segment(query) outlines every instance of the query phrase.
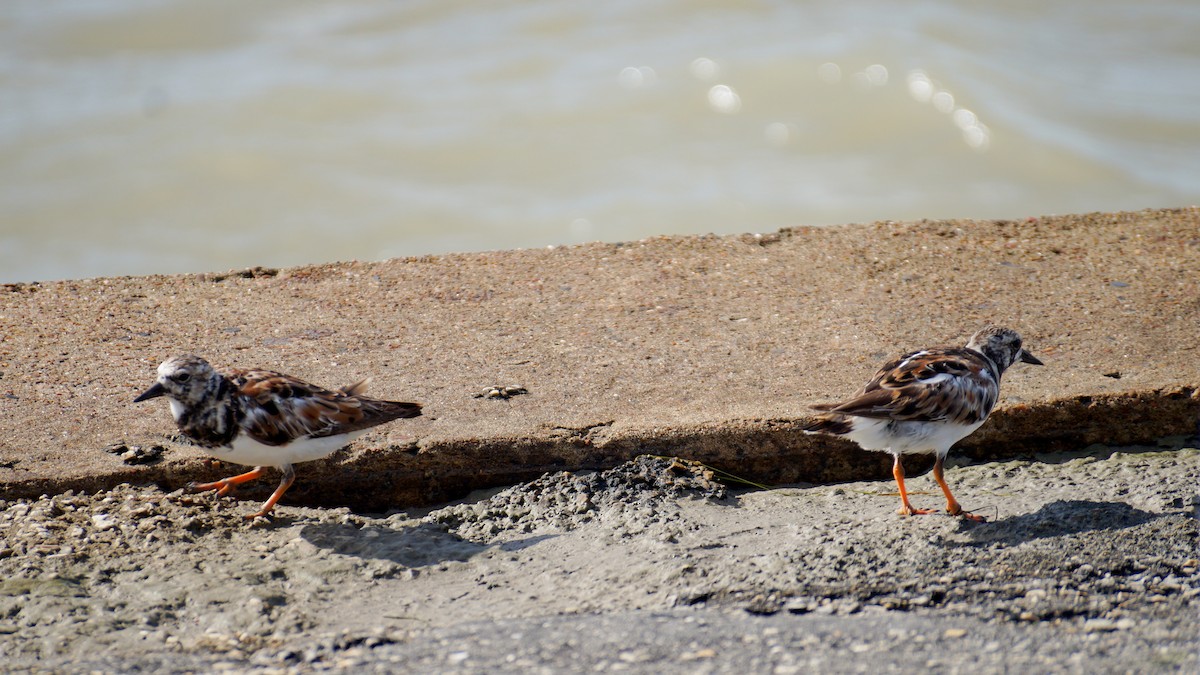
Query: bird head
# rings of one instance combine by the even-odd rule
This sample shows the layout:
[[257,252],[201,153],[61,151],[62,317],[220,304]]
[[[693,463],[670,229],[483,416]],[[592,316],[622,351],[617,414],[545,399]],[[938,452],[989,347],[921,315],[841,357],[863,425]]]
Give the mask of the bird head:
[[139,402],[166,395],[171,401],[191,407],[200,403],[208,391],[218,384],[221,376],[203,358],[192,355],[184,355],[170,358],[160,364],[157,370],[157,382],[133,401]]
[[978,331],[968,342],[967,347],[981,353],[992,361],[1002,372],[1018,361],[1035,365],[1043,365],[1043,363],[1022,347],[1022,338],[1015,330],[993,325]]

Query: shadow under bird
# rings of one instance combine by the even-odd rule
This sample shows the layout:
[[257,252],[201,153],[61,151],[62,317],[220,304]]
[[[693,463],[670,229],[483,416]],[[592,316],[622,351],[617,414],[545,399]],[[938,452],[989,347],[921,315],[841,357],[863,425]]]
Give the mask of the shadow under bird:
[[420,416],[421,404],[381,400],[364,396],[368,379],[334,392],[281,373],[260,369],[217,371],[200,356],[186,355],[168,359],[157,368],[157,382],[135,399],[135,403],[165,395],[180,431],[219,460],[254,467],[252,471],[213,482],[189,486],[196,490],[216,490],[221,497],[240,484],[262,476],[266,467],[277,467],[283,474],[280,484],[260,510],[245,517],[249,519],[267,515],[295,480],[293,464],[327,457],[370,428],[398,419]]
[[933,476],[945,495],[947,512],[981,522],[985,518],[964,511],[944,481],[943,462],[953,444],[971,434],[983,424],[997,402],[1002,374],[1016,362],[1044,365],[1022,347],[1021,337],[1016,331],[998,326],[988,326],[977,332],[964,347],[935,348],[911,352],[885,364],[857,396],[841,403],[813,406],[817,411],[827,412],[805,427],[805,431],[841,436],[857,442],[864,450],[889,452],[894,456],[893,472],[902,503],[898,513],[908,515],[935,513],[935,509],[916,509],[910,503],[904,481],[903,454],[936,454]]

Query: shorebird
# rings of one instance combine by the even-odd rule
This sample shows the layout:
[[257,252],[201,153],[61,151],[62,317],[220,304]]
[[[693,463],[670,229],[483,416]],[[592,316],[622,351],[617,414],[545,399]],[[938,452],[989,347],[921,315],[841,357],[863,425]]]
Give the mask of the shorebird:
[[217,371],[200,356],[186,355],[166,359],[157,369],[157,382],[135,399],[135,403],[166,395],[179,430],[219,460],[255,467],[249,472],[209,483],[189,485],[196,490],[217,490],[222,497],[238,485],[262,476],[267,466],[282,470],[282,481],[260,510],[245,517],[249,519],[267,515],[295,480],[293,464],[327,457],[372,427],[400,418],[411,418],[421,415],[421,404],[389,401],[364,396],[367,379],[334,392],[275,371],[258,369]]
[[933,476],[945,495],[948,513],[982,522],[985,518],[964,511],[944,481],[943,462],[951,447],[981,426],[998,400],[1001,376],[1015,362],[1044,365],[1023,347],[1020,335],[1012,329],[989,325],[976,333],[964,347],[933,348],[911,352],[885,364],[859,394],[844,402],[814,406],[816,410],[826,412],[806,427],[804,431],[840,436],[853,440],[866,450],[888,452],[894,456],[893,472],[902,503],[899,513],[903,515],[932,514],[935,509],[916,509],[910,503],[904,481],[903,454],[934,453]]

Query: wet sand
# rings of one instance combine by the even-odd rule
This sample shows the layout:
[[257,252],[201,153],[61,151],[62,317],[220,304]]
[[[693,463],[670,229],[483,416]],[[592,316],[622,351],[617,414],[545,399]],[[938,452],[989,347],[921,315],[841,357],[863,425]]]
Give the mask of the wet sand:
[[[0,653],[15,666],[53,670],[163,668],[170,670],[351,668],[440,670],[617,669],[693,672],[910,669],[1195,670],[1197,423],[1200,412],[1200,209],[993,221],[890,223],[731,237],[697,237],[212,275],[107,279],[5,286],[0,294],[0,489]],[[299,466],[297,483],[270,521],[242,522],[275,481],[242,490],[240,502],[179,491],[187,481],[230,474],[175,437],[165,405],[129,403],[152,380],[156,362],[177,352],[199,352],[217,365],[266,366],[334,387],[371,375],[376,396],[424,402],[427,416],[382,427],[328,460]],[[883,359],[905,349],[959,341],[992,320],[1016,327],[1045,368],[1017,367],[1005,376],[1000,411],[963,446],[948,477],[963,504],[994,522],[978,525],[943,516],[897,518],[886,456],[798,432],[813,404],[851,394]],[[631,458],[646,454],[684,457],[779,489],[731,492],[700,471]],[[918,505],[939,505],[933,481],[917,478]],[[529,391],[506,399],[475,395],[508,384]]]

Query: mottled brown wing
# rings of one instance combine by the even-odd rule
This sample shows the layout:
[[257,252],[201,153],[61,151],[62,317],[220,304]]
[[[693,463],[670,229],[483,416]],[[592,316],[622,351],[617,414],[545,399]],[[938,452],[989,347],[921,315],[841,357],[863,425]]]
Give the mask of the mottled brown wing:
[[905,421],[914,420],[932,421],[950,419],[971,424],[988,413],[995,402],[994,378],[986,363],[978,354],[966,349],[941,349],[913,352],[884,365],[858,396],[838,404],[819,406],[819,410],[854,416]]
[[371,379],[372,378],[366,378],[353,384],[343,387],[338,390],[341,394],[348,396],[360,396],[365,394]]
[[399,418],[419,416],[421,407],[416,404],[376,400],[353,394],[365,389],[365,381],[335,392],[277,372],[260,370],[230,372],[230,377],[242,395],[244,417],[242,423],[244,429],[252,438],[269,445],[283,445],[297,438],[330,436],[361,430]]

